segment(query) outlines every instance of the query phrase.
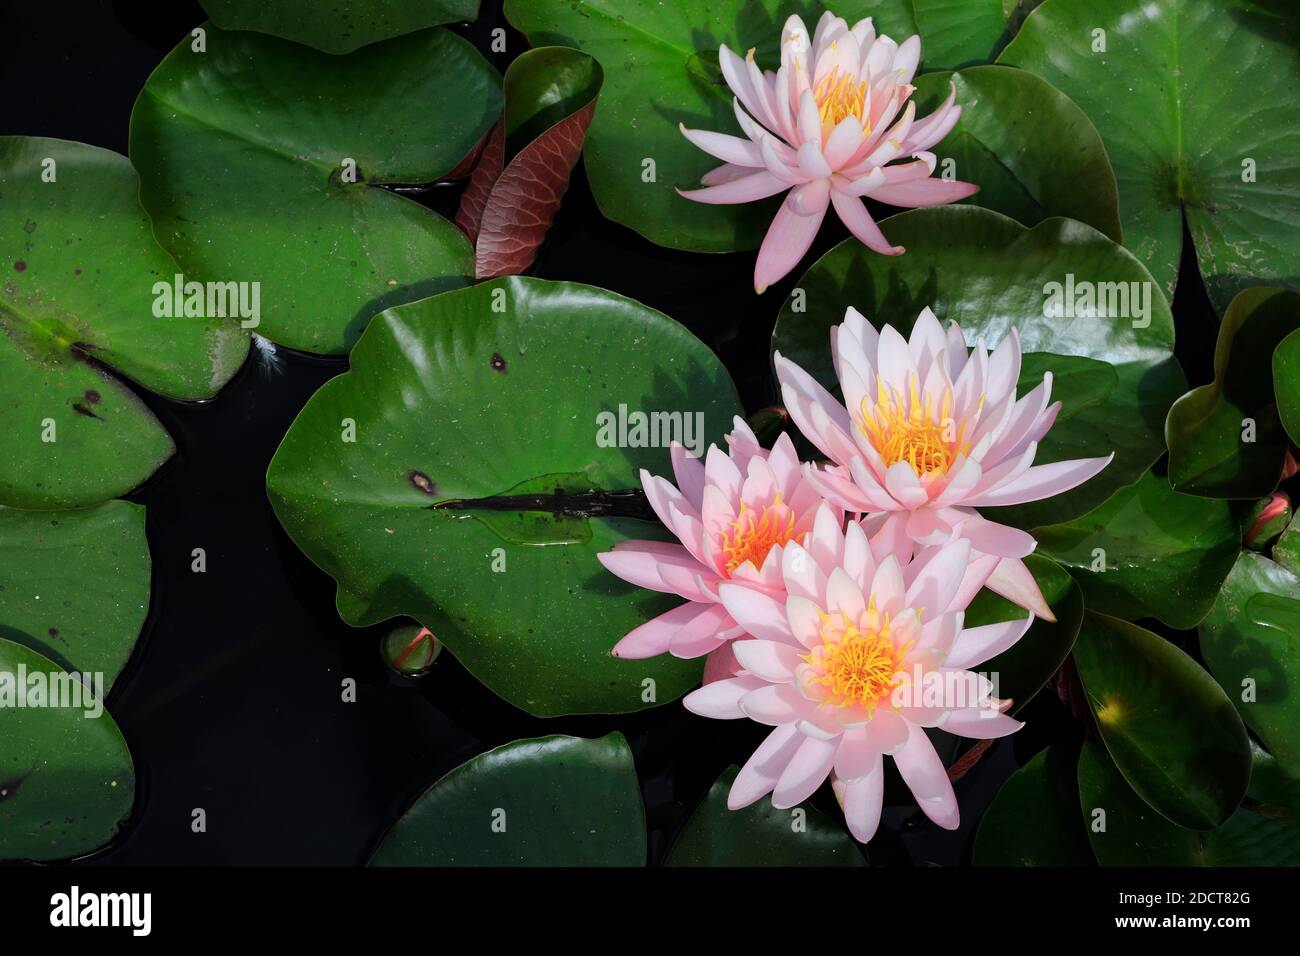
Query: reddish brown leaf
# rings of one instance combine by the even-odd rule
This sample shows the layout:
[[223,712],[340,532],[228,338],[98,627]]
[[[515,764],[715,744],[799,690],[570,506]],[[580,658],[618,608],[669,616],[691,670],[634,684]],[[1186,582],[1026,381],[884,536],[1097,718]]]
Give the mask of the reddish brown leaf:
[[[493,185],[479,221],[475,256],[476,278],[480,280],[521,273],[531,265],[567,190],[571,173],[581,153],[586,131],[595,110],[595,98],[586,106],[553,126],[517,154]],[[494,145],[490,139],[484,154]]]
[[486,136],[457,211],[455,222],[474,244],[477,240],[482,217],[493,187],[501,174],[504,155],[504,139],[503,122],[499,119]]
[[977,764],[994,741],[990,739],[980,739],[959,759],[948,769],[947,773],[951,783],[956,783]]

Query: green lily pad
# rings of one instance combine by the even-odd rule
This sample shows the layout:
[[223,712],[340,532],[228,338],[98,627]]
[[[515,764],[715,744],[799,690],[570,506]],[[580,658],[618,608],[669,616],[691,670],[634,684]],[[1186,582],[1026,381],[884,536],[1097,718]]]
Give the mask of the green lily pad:
[[1040,752],[1007,780],[982,818],[976,836],[972,863],[979,866],[1090,866],[1095,864],[1086,834],[1076,783],[1074,747],[1066,744],[1055,744]]
[[440,24],[478,19],[479,0],[335,0],[326,11],[315,0],[279,0],[269,3],[258,0],[201,0],[202,5],[215,24],[223,30],[242,30],[270,34],[334,54],[347,54],[360,47]]
[[951,133],[935,148],[941,174],[951,159],[953,177],[978,184],[981,190],[965,202],[996,210],[1029,226],[1057,215],[1087,223],[1119,243],[1122,238],[1116,181],[1100,136],[1085,113],[1057,89],[1031,73],[1002,66],[977,66],[954,73],[928,73],[915,80],[918,117],[937,109],[954,86],[963,114]]
[[105,688],[110,688],[129,658],[147,616],[150,592],[150,557],[145,532],[145,507],[121,501],[112,501],[93,509],[68,512],[29,512],[0,507],[0,637],[27,646],[69,670],[102,674]]
[[[589,129],[584,150],[586,174],[602,215],[633,229],[657,244],[690,251],[721,252],[757,248],[780,200],[729,206],[705,205],[681,198],[675,190],[699,187],[700,177],[720,163],[684,139],[678,124],[739,135],[731,94],[718,65],[719,46],[723,44],[743,56],[752,47],[759,67],[776,69],[782,27],[788,15],[799,14],[811,31],[826,8],[810,0],[646,0],[506,0],[505,15],[533,46],[560,45],[579,48],[597,58],[606,72],[600,107]],[[909,0],[844,0],[833,11],[851,23],[870,15],[877,29],[900,42],[916,32]]]
[[727,795],[739,771],[733,766],[721,775],[675,839],[665,864],[678,867],[833,866],[866,866],[866,861],[857,844],[841,825],[806,803],[787,810],[776,810],[767,799],[737,811],[727,809]]
[[[772,345],[828,387],[835,388],[828,333],[852,304],[877,326],[891,324],[906,336],[920,310],[929,305],[942,322],[958,321],[970,345],[982,336],[991,349],[1013,328],[1018,328],[1023,351],[1085,357],[1112,365],[1117,381],[1099,404],[1095,386],[1081,393],[1053,388],[1053,399],[1064,403],[1060,419],[1039,445],[1036,463],[1115,454],[1115,459],[1098,475],[1072,491],[1041,502],[986,511],[991,519],[1028,527],[1078,516],[1099,504],[1115,490],[1136,480],[1164,452],[1163,423],[1170,404],[1186,389],[1185,377],[1172,355],[1173,321],[1165,300],[1133,255],[1083,223],[1050,218],[1029,229],[997,213],[971,205],[911,210],[885,220],[883,228],[892,241],[909,248],[904,256],[884,258],[851,239],[830,250],[805,273],[780,311]],[[1057,298],[1084,305],[1084,289],[1108,293],[1119,288],[1102,282],[1139,290],[1127,309],[1133,318],[1049,317],[1045,314]]]
[[1295,690],[1300,684],[1300,577],[1260,555],[1244,551],[1228,577],[1210,613],[1199,628],[1200,646],[1205,662],[1243,718],[1276,757],[1282,769],[1300,779],[1300,694]]
[[919,31],[924,39],[924,65],[927,70],[952,70],[992,62],[1018,30],[1024,19],[1042,0],[912,0]]
[[421,795],[384,838],[369,864],[376,866],[643,866],[646,858],[646,833],[640,790],[630,750],[622,734],[614,733],[599,739],[553,736],[512,742],[474,758],[445,775]]
[[1290,333],[1277,347],[1272,360],[1274,386],[1278,410],[1283,425],[1293,444],[1300,444],[1300,330]]
[[1088,741],[1080,758],[1078,772],[1080,797],[1089,821],[1088,835],[1094,852],[1102,865],[1134,867],[1151,866],[1300,866],[1300,782],[1281,772],[1270,755],[1254,747],[1252,775],[1248,799],[1222,826],[1208,832],[1184,829],[1159,816],[1136,795],[1100,745]]
[[1128,620],[1152,616],[1177,629],[1193,628],[1209,611],[1221,586],[1241,551],[1241,528],[1229,502],[1199,498],[1174,492],[1165,477],[1148,471],[1134,484],[1119,490],[1098,508],[1072,521],[1035,528],[1032,533],[1039,542],[1039,550],[1066,566],[1081,583],[1088,608]]
[[1300,242],[1293,226],[1296,198],[1300,193],[1300,128],[1290,104],[1300,76],[1295,23],[1285,11],[1242,0],[1047,0],[1026,20],[1018,36],[1003,51],[998,62],[1030,70],[1052,83],[1082,107],[1100,130],[1116,174],[1126,242],[1170,294],[1177,278],[1185,216],[1210,297],[1222,309],[1243,286],[1262,284],[1295,286],[1300,280]]
[[[661,433],[659,447],[619,447],[613,422],[625,411],[627,445],[652,439],[647,427],[638,439],[633,413],[667,412],[693,431],[675,437],[719,442],[741,409],[728,374],[708,348],[664,315],[613,293],[583,285],[510,277],[392,309],[377,318],[352,354],[350,372],[327,383],[300,413],[270,465],[267,488],[277,515],[299,548],[339,581],[338,609],[347,622],[360,626],[404,614],[427,625],[457,658],[494,692],[535,715],[628,712],[674,699],[700,679],[701,664],[664,657],[643,661],[615,660],[609,652],[623,634],[681,601],[625,584],[600,566],[595,555],[628,538],[661,537],[659,524],[618,515],[620,498],[605,493],[640,488],[639,468],[669,475],[668,437]],[[345,420],[355,422],[355,442],[343,441]]]
[[1277,486],[1288,442],[1278,417],[1272,376],[1260,367],[1290,333],[1300,328],[1300,294],[1279,289],[1257,288],[1244,290],[1235,297],[1222,318],[1215,353],[1215,381],[1190,391],[1172,406],[1166,424],[1166,438],[1170,450],[1169,479],[1174,488],[1184,493],[1223,498],[1257,498],[1268,494]]
[[138,205],[139,180],[126,158],[105,149],[54,139],[0,136],[0,390],[0,419],[6,422],[6,452],[0,465],[0,504],[32,509],[87,507],[128,492],[154,472],[173,452],[172,441],[156,418],[117,374],[170,398],[192,400],[212,397],[236,372],[248,351],[248,337],[233,321],[208,318],[166,318],[155,315],[155,282],[172,283],[178,267],[152,236],[149,221]]
[[473,271],[470,243],[454,225],[384,185],[420,185],[438,180],[467,156],[501,111],[500,76],[469,43],[441,28],[413,33],[339,57],[265,35],[208,28],[205,51],[196,53],[188,39],[172,51],[146,82],[131,116],[130,153],[142,179],[140,198],[153,220],[157,239],[175,255],[189,278],[207,282],[246,282],[243,315],[257,311],[258,333],[285,345],[314,352],[345,353],[372,316],[386,307],[465,285]]
[[[79,856],[103,846],[115,836],[132,809],[135,782],[132,758],[122,735],[98,699],[54,661],[21,644],[0,638],[0,739],[4,740],[0,761],[0,860],[52,860]],[[40,705],[34,695],[43,688]]]
[[[997,676],[996,696],[1013,701],[1012,714],[1022,709],[1047,682],[1066,660],[1077,638],[1084,614],[1084,596],[1078,584],[1057,562],[1035,553],[1024,559],[1057,621],[1051,622],[1036,618],[1024,636],[1011,647],[976,668],[979,672]],[[1026,611],[986,588],[978,593],[965,612],[965,627],[969,628],[1024,618]]]
[[1247,733],[1230,700],[1210,675],[1175,645],[1139,626],[1089,611],[1074,650],[1079,675],[1106,749],[1124,777],[1148,805],[1172,822],[1189,829],[1210,830],[1225,822],[1239,806],[1250,781],[1251,756]]

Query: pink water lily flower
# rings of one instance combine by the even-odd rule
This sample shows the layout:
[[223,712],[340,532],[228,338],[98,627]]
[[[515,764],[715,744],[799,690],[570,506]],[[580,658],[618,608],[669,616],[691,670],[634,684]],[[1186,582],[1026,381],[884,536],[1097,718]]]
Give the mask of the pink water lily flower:
[[781,557],[785,594],[770,594],[741,582],[723,582],[718,589],[724,607],[749,636],[730,645],[741,671],[692,691],[683,702],[694,714],[721,719],[748,718],[775,728],[739,772],[727,798],[730,809],[745,807],[770,793],[776,809],[790,808],[810,797],[830,775],[852,834],[863,843],[872,837],[879,823],[883,789],[883,757],[890,754],[926,816],[948,830],[958,825],[958,808],[945,768],[923,729],[930,726],[971,738],[998,738],[1022,726],[1003,712],[1011,703],[997,698],[994,682],[970,670],[1014,644],[1026,632],[1034,617],[965,629],[963,608],[982,583],[970,560],[971,544],[963,538],[924,550],[901,562],[881,535],[870,539],[860,522],[850,521],[842,533],[836,525],[819,526],[804,545],[788,544]]
[[724,163],[703,176],[704,188],[678,192],[701,203],[734,204],[763,199],[789,190],[761,246],[755,269],[755,289],[760,293],[789,272],[807,252],[830,204],[852,233],[873,250],[890,256],[905,252],[887,240],[862,202],[863,197],[906,208],[951,203],[971,195],[978,187],[968,183],[932,178],[937,158],[928,150],[948,134],[960,117],[953,85],[946,101],[932,114],[916,120],[911,81],[920,59],[920,37],[912,36],[900,45],[886,35],[877,37],[870,17],[849,27],[845,20],[826,11],[811,38],[800,16],[790,16],[782,31],[780,68],[760,71],[752,49],[743,59],[722,44],[719,53],[721,71],[734,96],[735,115],[745,137],[681,127],[688,140]]
[[714,653],[706,676],[711,678],[735,670],[723,646],[742,633],[719,600],[718,586],[727,580],[742,581],[772,594],[782,591],[780,562],[783,546],[803,539],[818,524],[840,524],[843,512],[827,503],[806,478],[791,440],[783,433],[770,451],[763,449],[745,422],[736,417],[733,432],[726,436],[729,452],[711,446],[702,462],[675,442],[670,449],[676,484],[643,470],[640,477],[647,499],[664,525],[678,537],[680,543],[645,540],[625,540],[597,557],[610,572],[639,587],[679,595],[687,602],[630,631],[612,650],[615,657],[642,659],[667,652],[683,659]]
[[852,512],[871,513],[867,528],[896,542],[894,550],[903,552],[906,540],[925,547],[959,536],[969,539],[979,556],[999,558],[987,586],[1045,619],[1054,619],[1023,559],[1037,544],[1029,533],[984,519],[974,508],[1021,504],[1060,494],[1095,476],[1114,456],[1033,465],[1038,444],[1054,423],[1062,403],[1050,403],[1052,374],[1021,398],[1015,396],[1022,361],[1018,333],[1013,329],[990,355],[982,338],[969,350],[955,321],[945,331],[929,308],[923,309],[906,341],[891,325],[878,331],[850,306],[843,323],[830,330],[834,365],[845,401],[843,405],[801,368],[778,354],[774,362],[787,410],[801,432],[837,466],[807,469],[809,479],[827,499]]

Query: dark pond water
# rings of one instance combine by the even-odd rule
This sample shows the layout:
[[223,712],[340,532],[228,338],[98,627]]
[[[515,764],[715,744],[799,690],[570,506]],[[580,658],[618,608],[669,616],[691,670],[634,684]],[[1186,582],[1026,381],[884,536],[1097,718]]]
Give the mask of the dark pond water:
[[[202,405],[173,403],[143,394],[175,439],[179,453],[130,498],[148,506],[148,534],[154,563],[152,608],[133,660],[108,700],[137,761],[139,796],[130,825],[115,844],[93,859],[102,864],[275,864],[350,865],[362,862],[385,829],[426,786],[465,759],[512,739],[556,733],[596,736],[618,729],[628,737],[636,756],[649,821],[651,862],[661,859],[677,829],[723,769],[746,758],[763,734],[757,725],[696,719],[674,703],[634,716],[536,719],[495,698],[446,653],[419,683],[394,677],[378,655],[385,626],[354,630],[334,613],[334,583],[301,555],[280,528],[264,495],[264,471],[280,439],[315,388],[346,369],[346,362],[280,352],[274,365],[255,355],[218,398]],[[6,91],[1,133],[53,136],[125,151],[130,107],[153,66],[205,16],[195,3],[145,4],[103,2],[26,4],[9,12],[0,50],[0,89]],[[791,277],[760,298],[752,292],[752,254],[705,256],[665,251],[599,216],[580,169],[533,273],[607,287],[671,314],[712,347],[730,369],[751,412],[774,402],[767,346],[777,309],[794,282]],[[956,864],[968,857],[973,824],[1010,771],[1049,740],[1078,732],[1055,696],[1044,692],[1027,709],[1028,728],[1000,744],[957,786],[964,824],[955,834],[941,831],[904,806],[889,811],[870,853],[874,863]],[[1179,355],[1194,382],[1206,380],[1216,323],[1197,281],[1187,281],[1175,307],[1182,328],[1205,330],[1180,339]],[[483,19],[462,31],[502,70],[525,45],[511,30],[508,56],[488,52],[489,31],[503,22],[493,0],[485,0]],[[458,200],[457,187],[442,187],[421,199],[448,216]],[[847,234],[827,222],[813,255],[820,254]],[[209,555],[206,575],[190,572],[191,551],[200,546]],[[356,703],[341,702],[340,682],[349,676],[359,683]],[[208,832],[191,833],[191,811],[206,809]],[[825,787],[816,802],[834,814],[834,801]]]

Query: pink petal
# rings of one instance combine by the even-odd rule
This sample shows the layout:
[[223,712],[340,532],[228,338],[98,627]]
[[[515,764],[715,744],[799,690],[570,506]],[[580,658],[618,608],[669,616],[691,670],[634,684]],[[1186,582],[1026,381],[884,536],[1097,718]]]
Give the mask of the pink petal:
[[1025,503],[1051,497],[1069,490],[1088,480],[1102,470],[1114,457],[1113,453],[1103,458],[1077,459],[1030,467],[1025,473],[1013,480],[971,499],[964,500],[963,504],[978,507],[990,507]]
[[807,799],[820,787],[831,771],[841,738],[823,739],[815,737],[806,737],[775,784],[772,803],[776,809],[787,809],[793,807]]
[[1044,620],[1054,622],[1056,618],[1044,598],[1032,574],[1022,560],[1013,558],[1002,558],[986,582],[986,587]]
[[863,843],[870,841],[878,828],[883,800],[883,785],[884,779],[883,762],[878,755],[871,772],[861,779],[841,784],[837,789],[841,790],[840,800],[847,826],[855,839]]
[[738,705],[744,715],[757,722],[773,726],[778,726],[799,720],[816,705],[807,699],[791,684],[765,684],[745,695]]
[[[769,286],[789,273],[809,249],[820,227],[825,211],[826,186],[816,187],[815,181],[795,188],[781,205],[766,235],[758,255],[755,268],[755,291],[760,294]],[[813,203],[819,196],[821,200],[820,210]],[[801,207],[807,211],[802,213],[795,211]]]
[[716,719],[739,719],[746,716],[739,708],[739,700],[749,693],[762,687],[769,686],[759,678],[748,675],[743,675],[711,682],[687,695],[683,700],[683,706],[691,712],[700,716]]
[[733,811],[751,804],[772,791],[783,772],[806,738],[798,730],[794,723],[774,729],[756,750],[737,775],[728,796],[728,808]]
[[952,203],[966,198],[978,191],[977,185],[960,181],[929,178],[924,180],[893,185],[881,185],[867,194],[871,198],[890,205],[909,208],[925,207]]
[[907,741],[893,757],[901,774],[925,815],[943,829],[955,830],[959,822],[959,811],[953,790],[944,767],[923,729],[911,724]]
[[960,632],[949,651],[944,664],[948,668],[969,669],[982,664],[1015,644],[1027,631],[1035,617],[1031,614],[1024,618],[966,629]]
[[629,632],[617,643],[612,652],[612,656],[625,659],[644,659],[667,652],[671,639],[680,629],[693,621],[698,616],[716,606],[689,602],[664,613]]
[[802,663],[799,650],[787,643],[758,639],[743,639],[732,642],[732,650],[743,669],[762,678],[767,682],[787,684],[793,680],[795,669]]
[[708,204],[735,204],[751,202],[767,198],[790,188],[790,184],[779,179],[764,169],[742,177],[718,184],[691,190],[676,190],[682,197],[697,202]]
[[738,625],[751,635],[762,640],[788,644],[796,643],[789,629],[783,603],[751,587],[730,582],[719,586],[719,596],[724,606]]
[[859,198],[847,195],[837,190],[831,190],[831,200],[838,215],[848,229],[861,241],[871,249],[881,254],[893,256],[903,254],[905,250],[902,246],[891,245],[885,237]]

